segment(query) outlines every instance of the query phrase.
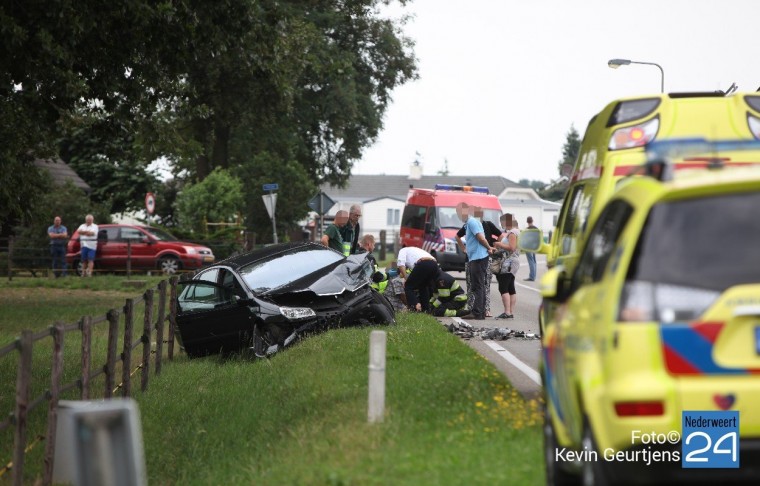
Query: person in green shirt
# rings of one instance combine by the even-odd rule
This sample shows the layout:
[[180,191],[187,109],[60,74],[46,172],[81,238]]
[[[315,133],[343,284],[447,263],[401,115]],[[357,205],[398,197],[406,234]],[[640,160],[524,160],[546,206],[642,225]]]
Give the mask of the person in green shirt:
[[337,212],[333,223],[326,229],[324,234],[321,239],[322,244],[338,251],[346,256],[350,253],[350,241],[345,242],[341,234],[342,227],[343,229],[348,221],[348,213],[344,209]]

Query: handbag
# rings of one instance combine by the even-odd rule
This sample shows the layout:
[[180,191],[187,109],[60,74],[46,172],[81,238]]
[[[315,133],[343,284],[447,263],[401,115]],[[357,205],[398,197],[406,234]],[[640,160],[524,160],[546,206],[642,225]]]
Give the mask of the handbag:
[[492,253],[489,263],[490,269],[493,274],[497,274],[502,273],[502,265],[506,256],[506,252],[502,251]]

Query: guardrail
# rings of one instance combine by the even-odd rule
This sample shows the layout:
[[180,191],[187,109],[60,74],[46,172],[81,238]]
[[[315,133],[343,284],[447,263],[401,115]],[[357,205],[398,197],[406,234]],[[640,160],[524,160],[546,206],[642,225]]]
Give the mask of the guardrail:
[[[138,299],[127,299],[121,310],[111,309],[104,315],[96,317],[84,316],[78,322],[67,324],[59,322],[37,333],[26,329],[15,341],[0,348],[0,360],[18,351],[18,362],[14,411],[0,425],[0,434],[13,427],[14,432],[12,461],[0,470],[0,478],[10,470],[14,486],[23,484],[24,457],[37,443],[45,441],[43,484],[50,485],[52,480],[58,401],[62,394],[79,389],[79,399],[111,398],[118,392],[124,397],[132,396],[133,389],[132,376],[141,370],[140,390],[147,391],[152,363],[155,375],[160,374],[166,345],[166,359],[173,360],[176,322],[177,276],[159,283],[157,287],[147,290]],[[35,344],[51,338],[52,366],[50,373],[50,387],[32,399],[32,358]],[[80,372],[78,378],[67,383],[61,383],[64,372],[64,337],[70,333],[81,333]],[[97,326],[108,324],[106,363],[93,371],[92,366],[93,355],[92,344],[93,332]],[[48,404],[46,434],[37,436],[33,441],[28,441],[28,418],[31,411],[46,403]],[[135,335],[135,318],[141,313],[136,309],[143,304],[141,334]],[[98,393],[93,380],[103,376],[102,393]],[[133,352],[142,345],[140,357],[133,357]],[[120,336],[122,343],[121,352],[117,349]],[[165,339],[165,323],[168,319],[169,324]],[[167,286],[169,292],[167,313]],[[120,375],[120,383],[115,384]]]

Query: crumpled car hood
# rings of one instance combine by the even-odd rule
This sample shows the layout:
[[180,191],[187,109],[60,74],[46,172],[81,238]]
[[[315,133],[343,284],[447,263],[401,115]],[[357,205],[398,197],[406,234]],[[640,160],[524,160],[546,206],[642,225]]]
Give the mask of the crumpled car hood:
[[317,272],[282,287],[273,290],[266,293],[273,296],[284,294],[310,291],[319,296],[337,295],[347,291],[354,291],[369,284],[372,270],[365,254],[349,255],[344,261],[325,273]]

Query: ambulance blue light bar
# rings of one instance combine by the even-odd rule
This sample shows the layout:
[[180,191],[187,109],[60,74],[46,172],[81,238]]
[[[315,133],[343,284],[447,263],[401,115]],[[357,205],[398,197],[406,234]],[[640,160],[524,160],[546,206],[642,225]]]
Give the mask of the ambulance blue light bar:
[[435,184],[435,190],[461,191],[464,192],[474,192],[478,193],[489,194],[489,190],[487,187],[479,186],[460,185],[440,184]]

